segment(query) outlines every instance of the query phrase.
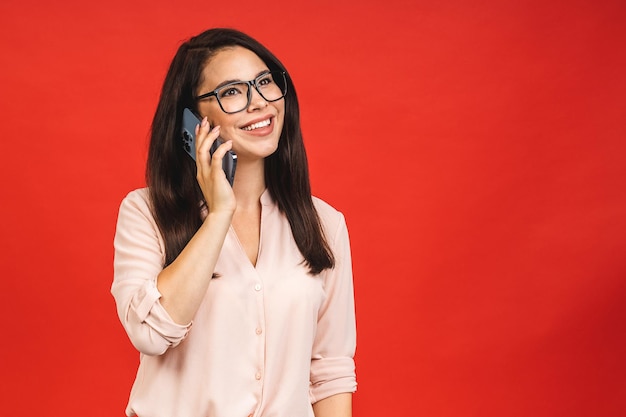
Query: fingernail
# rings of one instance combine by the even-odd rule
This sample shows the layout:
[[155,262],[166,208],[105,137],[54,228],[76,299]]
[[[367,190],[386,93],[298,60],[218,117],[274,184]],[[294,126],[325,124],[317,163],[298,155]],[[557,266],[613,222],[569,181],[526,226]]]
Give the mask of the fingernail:
[[213,130],[213,131],[217,132],[221,130],[219,129],[222,128],[218,125],[214,127]]
[[202,125],[203,127],[207,125],[208,123],[207,117],[205,116],[202,120]]

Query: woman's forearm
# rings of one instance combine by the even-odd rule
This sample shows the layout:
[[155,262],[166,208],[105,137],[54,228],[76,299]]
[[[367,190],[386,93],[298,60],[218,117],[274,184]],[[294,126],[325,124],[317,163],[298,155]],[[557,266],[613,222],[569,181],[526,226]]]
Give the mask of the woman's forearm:
[[179,324],[187,324],[192,320],[204,297],[209,284],[227,232],[230,226],[232,215],[228,213],[224,214],[216,214],[210,213],[198,231],[174,262],[162,271],[157,278],[157,287],[162,296],[161,303],[172,319]]
[[341,393],[328,397],[313,404],[313,408],[315,417],[352,417],[352,393]]

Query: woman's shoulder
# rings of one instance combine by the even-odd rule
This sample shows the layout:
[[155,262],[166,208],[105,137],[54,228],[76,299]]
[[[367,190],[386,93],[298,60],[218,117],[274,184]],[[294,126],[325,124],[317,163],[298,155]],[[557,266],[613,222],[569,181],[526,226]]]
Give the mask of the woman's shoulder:
[[150,212],[150,203],[149,188],[145,187],[144,188],[140,188],[130,191],[123,199],[121,203],[121,210],[125,208],[130,208],[137,209],[143,212]]
[[344,218],[343,213],[338,210],[334,207],[325,201],[318,197],[312,196],[314,206],[326,230],[331,231],[335,231],[339,226],[345,222]]

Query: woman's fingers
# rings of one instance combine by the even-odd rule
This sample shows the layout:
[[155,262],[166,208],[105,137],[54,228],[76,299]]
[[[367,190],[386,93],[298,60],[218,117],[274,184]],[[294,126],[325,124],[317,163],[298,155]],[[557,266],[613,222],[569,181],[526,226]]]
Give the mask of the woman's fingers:
[[[210,211],[234,211],[236,204],[233,191],[227,179],[222,167],[222,160],[228,150],[232,149],[232,141],[225,142],[217,146],[217,141],[220,131],[219,125],[210,130],[209,123],[205,117],[196,129],[196,155],[197,179],[205,199]],[[217,148],[211,157],[211,148]]]
[[227,152],[232,149],[232,141],[230,140],[219,145],[213,154],[212,158],[212,163],[218,164],[215,166],[222,166],[222,161],[226,153]]
[[209,164],[211,159],[210,152],[211,147],[219,135],[220,130],[220,126],[217,126],[211,129],[206,117],[205,117],[197,128],[196,137],[196,159],[198,166],[205,164]]

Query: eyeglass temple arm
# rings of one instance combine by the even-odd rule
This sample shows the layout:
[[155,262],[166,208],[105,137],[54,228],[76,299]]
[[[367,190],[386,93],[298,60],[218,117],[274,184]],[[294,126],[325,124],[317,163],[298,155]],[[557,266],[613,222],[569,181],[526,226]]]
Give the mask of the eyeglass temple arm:
[[215,96],[217,95],[216,91],[211,91],[213,92],[206,93],[196,97],[195,100],[201,100],[207,98],[211,96]]

